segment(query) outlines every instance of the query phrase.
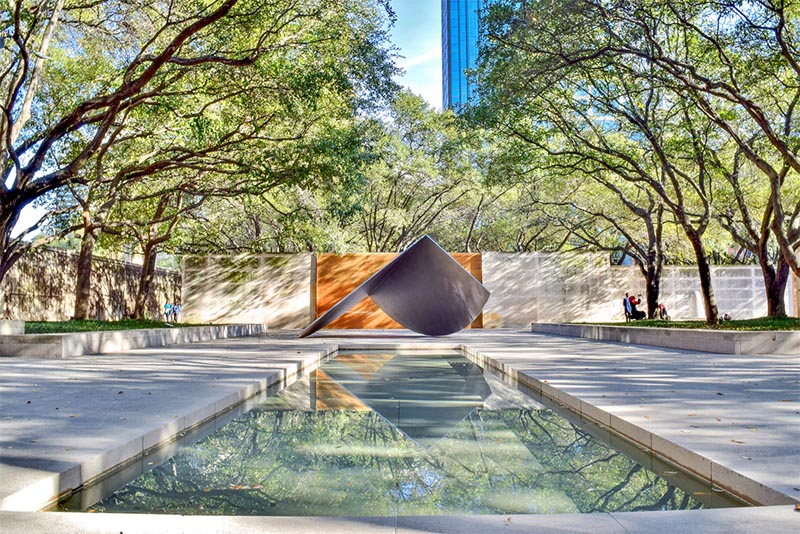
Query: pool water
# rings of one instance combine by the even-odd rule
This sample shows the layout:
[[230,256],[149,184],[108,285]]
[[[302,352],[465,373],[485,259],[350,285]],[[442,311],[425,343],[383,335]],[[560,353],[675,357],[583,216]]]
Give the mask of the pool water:
[[[538,399],[473,364],[459,354],[407,354],[361,353],[340,355],[309,375],[87,508],[95,512],[246,515],[305,515],[379,516],[453,514],[529,514],[687,509],[738,505],[734,501],[629,446],[636,460],[597,438],[605,432],[557,414]],[[61,504],[61,510],[75,509],[80,497]]]

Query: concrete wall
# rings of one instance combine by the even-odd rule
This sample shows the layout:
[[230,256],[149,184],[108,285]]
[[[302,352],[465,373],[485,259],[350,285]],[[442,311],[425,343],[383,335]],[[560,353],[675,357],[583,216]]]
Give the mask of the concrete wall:
[[[712,266],[712,284],[720,315],[727,313],[734,319],[743,319],[767,316],[767,305],[761,272],[759,266]],[[693,265],[684,267],[666,267],[662,276],[660,301],[664,303],[673,319],[705,319],[705,312],[697,270]],[[611,267],[616,286],[621,293],[627,291],[644,294],[644,280],[636,267]],[[785,296],[787,313],[795,314],[796,304],[794,281],[787,285]]]
[[[767,316],[767,306],[762,275],[759,266],[713,266],[712,271],[712,283],[720,315],[727,313],[735,320]],[[672,316],[686,319],[705,318],[705,312],[696,267],[673,267],[667,269],[662,279],[662,292],[663,300]],[[794,310],[794,293],[791,281],[785,294],[787,313],[791,314]]]
[[[321,255],[317,261],[312,254],[288,255],[188,257],[184,261],[184,320],[196,322],[267,324],[269,328],[303,328],[395,255]],[[483,327],[526,327],[534,322],[620,321],[624,319],[621,302],[625,292],[645,294],[644,281],[637,267],[610,267],[606,253],[485,253],[481,255],[453,255],[493,292],[483,312]],[[712,267],[712,276],[720,314],[728,313],[735,318],[752,318],[766,315],[766,303],[759,269],[755,266]],[[701,319],[705,316],[695,267],[667,267],[663,275],[661,298],[673,319]],[[332,326],[340,328],[391,328],[397,326],[368,300]],[[794,288],[787,288],[787,312],[795,311]]]
[[217,256],[190,256],[183,259],[184,283],[182,293],[183,320],[187,322],[244,323],[262,324],[271,329],[304,328],[314,319],[315,299],[313,290],[316,269],[314,254],[279,255],[275,254],[259,255]]
[[536,322],[582,321],[587,320],[613,320],[616,306],[615,287],[606,254],[483,253],[483,283],[492,293],[484,309],[484,326],[489,328],[523,326]]
[[218,326],[197,326],[178,328],[162,328],[68,333],[62,334],[26,334],[4,335],[0,336],[0,357],[68,358],[88,354],[102,354],[124,352],[132,349],[165,346],[177,344],[195,343],[203,341],[257,335],[263,332],[263,325],[243,324]]
[[[73,315],[75,298],[74,294],[77,271],[77,254],[53,249],[38,249],[30,252],[21,258],[9,271],[0,285],[4,298],[3,313],[15,319],[34,321],[40,320],[55,321],[67,320]],[[89,307],[89,317],[101,320],[116,320],[124,318],[133,312],[136,292],[141,274],[141,266],[96,257],[93,262],[92,291]],[[147,313],[150,318],[160,317],[161,308],[167,299],[172,300],[180,294],[181,276],[179,272],[158,269],[154,281],[154,295],[147,303]]]
[[[645,284],[638,268],[610,266],[605,254],[527,254],[483,253],[484,284],[493,293],[484,310],[484,323],[486,327],[523,327],[535,322],[620,321],[624,319],[621,302],[626,292],[645,295]],[[712,282],[720,314],[728,313],[735,319],[762,317],[768,313],[760,270],[757,266],[714,266],[712,270]],[[660,302],[664,303],[673,319],[703,319],[705,314],[696,267],[667,267],[663,272]],[[797,309],[795,299],[796,289],[790,283],[786,293],[787,314]]]

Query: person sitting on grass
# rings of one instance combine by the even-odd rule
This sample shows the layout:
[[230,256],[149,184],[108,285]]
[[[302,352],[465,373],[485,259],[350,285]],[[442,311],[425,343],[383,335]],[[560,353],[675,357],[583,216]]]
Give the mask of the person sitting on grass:
[[641,302],[641,298],[637,298],[635,295],[630,295],[629,300],[631,307],[631,315],[632,319],[636,320],[640,320],[646,318],[646,313],[637,309],[637,307]]

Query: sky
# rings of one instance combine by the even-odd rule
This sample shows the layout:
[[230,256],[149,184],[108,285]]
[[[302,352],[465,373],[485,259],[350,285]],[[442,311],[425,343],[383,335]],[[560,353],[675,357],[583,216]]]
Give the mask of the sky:
[[421,96],[434,108],[441,109],[442,105],[441,27],[441,0],[392,0],[391,4],[397,16],[397,21],[391,32],[392,41],[402,57],[397,59],[397,64],[406,71],[405,75],[396,81],[407,87],[413,92]]

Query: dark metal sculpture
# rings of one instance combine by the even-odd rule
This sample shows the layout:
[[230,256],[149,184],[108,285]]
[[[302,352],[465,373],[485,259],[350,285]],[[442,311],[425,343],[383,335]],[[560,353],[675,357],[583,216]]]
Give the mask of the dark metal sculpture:
[[426,235],[419,239],[314,321],[301,332],[299,337],[306,337],[329,324],[369,296],[387,315],[405,327],[422,334],[436,336],[451,334],[468,326],[480,313],[491,293],[434,241]]

